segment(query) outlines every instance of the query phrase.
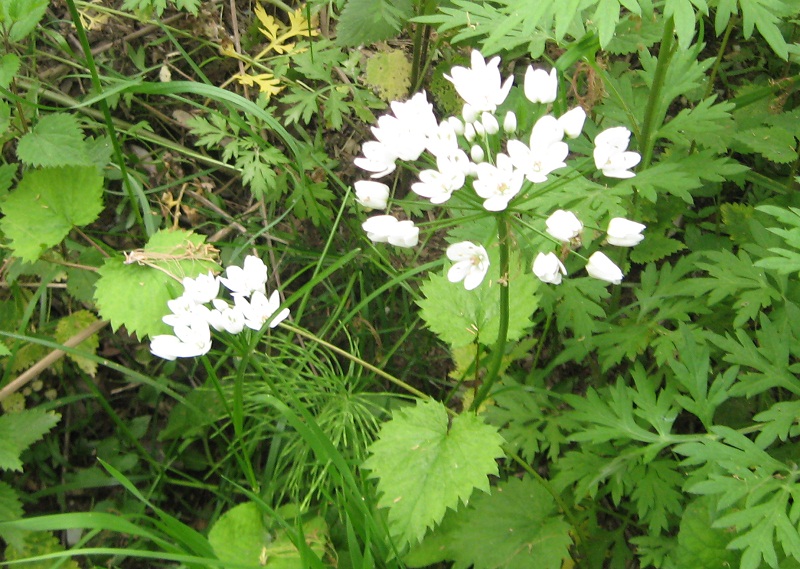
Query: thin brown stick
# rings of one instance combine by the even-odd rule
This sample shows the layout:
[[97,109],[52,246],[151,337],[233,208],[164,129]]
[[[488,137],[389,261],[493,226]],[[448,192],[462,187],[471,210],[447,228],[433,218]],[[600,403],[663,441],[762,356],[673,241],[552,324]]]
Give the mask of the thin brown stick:
[[[12,394],[19,390],[58,360],[66,354],[64,350],[56,349],[40,360],[0,390],[0,401],[2,401]],[[93,323],[67,340],[63,345],[68,348],[75,347],[108,324],[108,321],[101,320]]]

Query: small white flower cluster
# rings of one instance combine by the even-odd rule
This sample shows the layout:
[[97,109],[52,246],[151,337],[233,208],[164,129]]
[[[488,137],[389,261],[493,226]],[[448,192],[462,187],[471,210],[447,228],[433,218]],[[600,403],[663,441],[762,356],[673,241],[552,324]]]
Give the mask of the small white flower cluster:
[[[266,293],[267,267],[259,257],[247,256],[242,267],[231,266],[226,269],[226,277],[214,276],[211,272],[194,278],[183,278],[184,291],[181,296],[166,303],[172,312],[161,319],[173,329],[174,335],[157,335],[151,339],[150,350],[156,356],[169,360],[203,355],[211,349],[211,328],[237,335],[246,327],[255,330],[260,330],[266,321],[272,329],[289,316],[289,310],[285,308],[276,314],[280,306],[280,298],[276,290],[268,298]],[[221,284],[229,290],[233,301],[233,305],[218,297]]]
[[[355,158],[355,165],[370,173],[372,179],[355,182],[356,201],[366,208],[379,210],[387,207],[391,188],[377,180],[395,171],[397,160],[415,161],[428,151],[431,167],[422,171],[410,190],[434,204],[443,204],[469,183],[488,212],[502,212],[522,190],[526,180],[533,184],[545,182],[550,173],[564,166],[570,149],[564,139],[580,137],[586,117],[582,107],[574,108],[559,117],[546,113],[536,121],[526,142],[515,138],[518,118],[509,110],[500,122],[494,112],[506,100],[513,83],[513,75],[502,81],[499,68],[500,58],[496,57],[487,62],[478,50],[472,50],[470,67],[455,66],[446,76],[465,102],[461,117],[450,117],[438,123],[424,92],[418,93],[407,101],[391,103],[391,114],[382,115],[372,130],[375,139],[362,144],[363,157]],[[596,167],[607,177],[627,178],[635,175],[629,170],[640,162],[640,154],[627,150],[631,132],[622,126],[605,130],[596,136],[593,154]],[[481,283],[488,269],[489,261],[484,246],[463,242],[449,246],[447,257],[455,262],[447,275],[452,282],[463,281],[466,289],[474,289]],[[391,215],[377,215],[366,220],[362,226],[371,240],[412,248],[418,243],[419,230],[411,220],[400,221]],[[524,95],[532,103],[549,105],[557,98],[558,80],[555,68],[549,72],[529,66],[524,76]],[[572,213],[560,211],[547,220],[548,233],[557,239],[568,242],[578,236],[583,226]],[[546,282],[558,283],[566,270],[553,253],[536,258],[534,273]],[[618,283],[622,277],[609,268],[605,254],[594,253],[587,268],[591,276]],[[486,154],[502,140],[495,135],[505,136],[505,152],[497,152],[487,160]],[[610,227],[608,242],[614,244],[615,237]],[[620,222],[611,220],[617,233]]]

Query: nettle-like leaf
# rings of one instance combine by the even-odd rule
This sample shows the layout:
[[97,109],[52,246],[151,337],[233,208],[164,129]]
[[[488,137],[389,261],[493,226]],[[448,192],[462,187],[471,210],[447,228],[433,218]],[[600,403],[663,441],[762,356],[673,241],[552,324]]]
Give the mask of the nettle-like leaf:
[[450,548],[455,562],[454,569],[465,569],[469,567],[476,569],[558,569],[568,564],[570,559],[569,549],[572,544],[571,527],[558,513],[553,497],[541,483],[529,477],[521,479],[512,479],[494,488],[490,495],[477,495],[467,510],[457,516],[458,523],[451,533],[452,539]]
[[340,45],[355,46],[385,40],[396,35],[413,15],[413,3],[409,0],[348,0],[339,18],[337,26],[337,41]]
[[60,166],[88,166],[92,164],[79,122],[74,115],[63,113],[54,113],[42,117],[32,130],[21,137],[17,147],[17,156],[24,163],[31,166],[55,167]]
[[679,568],[706,569],[730,569],[738,566],[740,554],[733,550],[726,548],[731,536],[723,529],[714,527],[716,505],[714,500],[707,497],[700,497],[689,504],[683,513],[678,534],[678,545],[673,555],[674,567]]
[[[17,491],[5,482],[0,481],[0,522],[12,521],[21,518],[23,514],[23,507]],[[24,541],[24,532],[17,529],[4,529],[0,531],[0,537],[7,543],[12,545],[17,548],[22,548]]]
[[[22,543],[20,547],[16,547],[15,544],[9,544],[5,550],[5,561],[20,561],[30,558],[55,553],[64,552],[65,550],[58,537],[47,531],[27,532],[23,537]],[[22,562],[19,566],[29,569],[46,569],[53,566],[53,562],[49,560],[42,561]],[[75,560],[71,559],[67,559],[57,566],[64,569],[79,569],[79,566]]]
[[94,221],[102,210],[103,179],[94,166],[79,167],[71,166],[27,171],[16,189],[7,196],[0,205],[0,209],[5,217],[0,220],[0,228],[10,240],[14,254],[27,262],[35,262],[45,250],[60,243],[73,227],[86,225]]
[[405,54],[402,50],[390,50],[378,51],[369,58],[366,67],[366,82],[378,91],[383,100],[390,101],[400,100],[406,96],[410,87],[412,67]]
[[[218,519],[209,531],[208,539],[217,557],[224,563],[229,563],[233,566],[263,566],[289,569],[302,567],[303,557],[284,530],[279,530],[273,534],[265,524],[263,515],[256,503],[246,502],[230,509]],[[326,522],[320,517],[316,517],[302,524],[302,533],[309,549],[320,558],[324,555],[328,532]]]
[[760,154],[764,157],[773,162],[782,164],[791,162],[797,159],[796,142],[795,136],[784,128],[776,126],[761,126],[738,132],[734,140],[744,146],[746,150]]
[[221,268],[215,260],[215,250],[205,243],[205,237],[185,230],[171,231],[160,231],[152,236],[144,249],[129,254],[129,258],[117,257],[108,259],[98,272],[100,276],[95,288],[95,298],[101,316],[110,321],[114,330],[124,325],[130,334],[136,334],[140,339],[171,331],[160,319],[169,312],[167,301],[182,294],[182,286],[179,281],[185,277],[193,277],[209,272],[218,272]]
[[[456,348],[476,341],[484,345],[491,345],[496,341],[499,328],[499,313],[500,285],[497,281],[499,277],[499,264],[494,249],[490,253],[490,268],[482,284],[476,289],[469,291],[460,283],[450,283],[445,275],[430,274],[421,289],[425,298],[418,302],[422,317],[430,328],[444,341]],[[509,293],[511,306],[507,339],[511,342],[522,337],[531,323],[531,316],[538,306],[539,298],[537,291],[540,282],[528,271],[524,271],[513,254],[510,262]]]
[[446,408],[439,402],[429,400],[395,412],[392,419],[383,426],[376,441],[370,447],[371,456],[364,462],[363,467],[372,471],[371,477],[378,478],[378,489],[381,494],[378,506],[389,509],[388,519],[391,532],[405,545],[421,540],[427,530],[440,522],[448,509],[456,509],[460,503],[467,504],[475,488],[489,492],[489,475],[498,475],[496,460],[504,454],[501,447],[503,441],[494,427],[486,425],[481,418],[469,412],[457,416],[449,423]]
[[35,408],[30,410],[24,410],[17,413],[7,413],[0,416],[0,469],[22,471],[22,464],[20,456],[29,446],[43,437],[61,419],[59,414]]
[[19,42],[34,30],[44,15],[49,3],[47,0],[6,0],[0,3],[0,23],[8,36],[9,41],[13,43]]
[[[73,336],[97,321],[97,318],[90,312],[86,310],[80,310],[62,318],[58,322],[56,329],[55,338],[57,342],[63,343]],[[97,361],[71,353],[67,353],[67,357],[74,362],[82,370],[92,377],[96,374],[97,368]],[[97,334],[94,334],[76,346],[76,348],[84,350],[95,355],[99,345],[99,338]]]

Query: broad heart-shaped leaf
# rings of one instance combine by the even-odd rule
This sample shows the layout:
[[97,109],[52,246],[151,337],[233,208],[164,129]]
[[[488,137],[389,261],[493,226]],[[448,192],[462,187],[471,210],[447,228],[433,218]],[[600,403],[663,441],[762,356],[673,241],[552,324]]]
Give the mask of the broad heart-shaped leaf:
[[88,166],[92,164],[79,122],[74,115],[55,113],[45,116],[34,126],[32,130],[20,138],[17,148],[17,154],[20,160],[30,166],[43,166],[47,167],[66,166]]
[[[57,325],[56,330],[55,338],[57,342],[63,343],[76,334],[93,324],[97,319],[92,313],[86,310],[80,310],[60,319]],[[78,365],[78,367],[89,375],[94,377],[97,370],[97,362],[86,357],[70,353],[66,356]],[[76,346],[76,347],[94,355],[99,345],[99,339],[97,334],[94,334]]]
[[571,526],[558,515],[553,498],[539,482],[527,477],[523,479],[513,479],[493,489],[490,495],[478,495],[466,511],[457,515],[459,522],[452,534],[451,550],[455,561],[454,569],[465,569],[472,566],[476,569],[560,569],[564,561],[569,559],[569,549],[572,543],[570,535]]
[[[500,318],[499,304],[500,300],[499,265],[495,249],[489,251],[490,268],[483,282],[475,289],[468,292],[461,283],[450,283],[445,275],[431,274],[421,288],[425,298],[417,303],[421,308],[421,315],[429,327],[444,341],[456,348],[478,341],[485,345],[493,345],[497,338]],[[531,317],[539,303],[538,287],[540,281],[533,276],[532,272],[523,270],[517,257],[512,254],[510,261],[509,289],[510,305],[510,314],[507,340],[512,341],[521,338],[531,323]]]
[[694,569],[724,569],[738,567],[741,553],[726,548],[732,536],[727,530],[711,527],[716,518],[716,500],[707,496],[702,496],[691,503],[685,508],[680,525],[678,536],[678,545],[674,554],[674,561],[675,567],[690,567]]
[[[208,540],[220,560],[235,566],[265,567],[269,569],[305,569],[303,557],[284,530],[279,530],[273,535],[264,524],[263,516],[257,505],[251,501],[238,505],[224,513],[209,531]],[[327,526],[323,518],[317,517],[303,523],[302,532],[309,550],[320,558],[324,555],[328,534]]]
[[101,316],[110,321],[114,330],[124,325],[129,333],[136,334],[140,339],[172,331],[160,319],[169,312],[167,301],[179,296],[183,290],[179,279],[197,276],[211,271],[215,273],[221,269],[209,253],[209,246],[204,243],[205,237],[186,230],[167,231],[163,230],[153,235],[144,249],[135,254],[142,261],[126,263],[121,257],[109,258],[99,270],[100,277],[95,288],[95,298]]
[[22,452],[48,432],[60,420],[60,414],[44,411],[38,408],[15,413],[6,413],[0,417],[0,469],[22,471],[22,464],[19,458]]
[[370,447],[371,455],[362,466],[372,471],[372,477],[379,478],[378,489],[382,495],[377,505],[389,508],[388,519],[391,532],[400,540],[399,547],[421,540],[427,530],[440,522],[448,509],[456,509],[460,502],[467,504],[474,488],[489,491],[488,475],[496,475],[498,471],[495,460],[504,454],[501,448],[503,441],[495,428],[487,425],[474,413],[465,413],[454,418],[449,428],[447,411],[443,404],[430,400],[395,412],[392,419],[384,425],[375,443]]
[[0,228],[10,240],[14,254],[27,262],[35,262],[45,250],[60,243],[74,226],[82,226],[93,222],[102,210],[103,179],[94,166],[79,167],[73,166],[28,171],[13,192],[8,195],[0,205],[0,209],[5,217],[0,220]]

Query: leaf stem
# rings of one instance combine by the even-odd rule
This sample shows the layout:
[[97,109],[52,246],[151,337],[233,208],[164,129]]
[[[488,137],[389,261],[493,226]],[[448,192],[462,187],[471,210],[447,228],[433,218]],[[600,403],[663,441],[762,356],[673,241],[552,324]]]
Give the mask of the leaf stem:
[[489,394],[491,389],[498,378],[501,367],[506,345],[509,322],[510,307],[509,302],[509,284],[508,280],[509,274],[509,234],[508,221],[502,213],[497,216],[500,262],[500,277],[497,283],[500,288],[500,309],[498,335],[495,345],[492,351],[492,359],[487,370],[487,373],[482,384],[478,390],[470,408],[473,411],[477,411]]
[[657,114],[661,101],[661,95],[670,61],[674,53],[674,22],[672,16],[665,21],[663,34],[659,49],[658,58],[655,73],[642,124],[640,143],[640,150],[642,155],[641,168],[647,168],[652,159],[655,143],[655,135]]

